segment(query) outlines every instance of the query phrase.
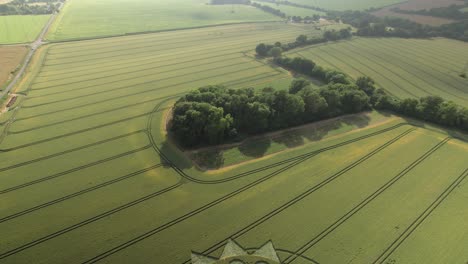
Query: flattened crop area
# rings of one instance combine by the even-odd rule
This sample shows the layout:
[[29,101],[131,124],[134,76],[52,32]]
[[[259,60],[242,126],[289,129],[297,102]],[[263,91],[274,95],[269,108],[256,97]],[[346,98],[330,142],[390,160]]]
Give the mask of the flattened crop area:
[[[289,76],[247,55],[258,42],[291,41],[300,33],[319,34],[309,29],[281,24],[231,26],[50,45],[39,58],[40,68],[30,73],[31,82],[20,90],[28,95],[18,99],[20,107],[1,125],[5,128],[0,139],[0,263],[188,263],[191,250],[218,256],[227,239],[232,237],[246,248],[257,248],[272,238],[284,263],[370,263],[398,259],[404,264],[423,251],[429,263],[432,258],[451,263],[465,261],[468,256],[462,245],[467,240],[459,231],[465,229],[466,212],[456,218],[446,217],[452,210],[463,209],[466,200],[462,190],[467,183],[468,144],[441,133],[411,126],[400,119],[339,137],[239,166],[234,169],[207,173],[197,171],[167,142],[163,129],[165,112],[177,96],[201,85],[223,83],[234,88],[267,84]],[[436,230],[445,241],[437,244],[437,252],[430,243],[417,243]],[[445,246],[454,252],[449,256],[441,253]]]
[[358,38],[351,41],[311,47],[302,50],[296,53],[311,59],[324,66],[339,69],[349,74],[354,78],[361,76],[370,76],[376,81],[378,85],[392,94],[401,98],[418,97],[429,95],[439,95],[446,99],[451,100],[461,105],[468,105],[468,80],[459,76],[468,61],[468,47],[466,43],[444,39],[426,40],[404,39],[374,39]]

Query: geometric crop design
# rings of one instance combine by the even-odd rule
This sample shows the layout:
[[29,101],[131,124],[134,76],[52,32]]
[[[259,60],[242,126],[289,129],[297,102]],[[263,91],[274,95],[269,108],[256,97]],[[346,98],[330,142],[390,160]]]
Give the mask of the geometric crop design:
[[261,248],[250,254],[245,250],[241,246],[231,239],[229,239],[219,259],[215,259],[215,258],[194,252],[192,252],[191,259],[193,264],[280,264],[280,260],[274,247],[272,242],[269,241],[261,247]]

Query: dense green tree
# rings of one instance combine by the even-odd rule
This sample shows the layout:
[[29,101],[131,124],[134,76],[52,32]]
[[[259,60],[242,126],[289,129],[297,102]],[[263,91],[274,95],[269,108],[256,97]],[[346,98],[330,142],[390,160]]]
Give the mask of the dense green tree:
[[275,47],[270,50],[270,55],[275,58],[280,57],[281,57],[282,53],[282,48],[280,47]]
[[296,38],[296,42],[300,43],[301,44],[305,44],[307,41],[307,36],[305,35],[300,35]]
[[269,49],[266,44],[262,43],[261,43],[259,44],[258,44],[256,48],[256,52],[259,56],[263,56],[263,57],[268,55]]
[[437,120],[440,107],[440,106],[444,100],[441,97],[437,96],[427,96],[420,99],[420,102],[417,108],[419,114],[421,118],[427,121],[433,121]]
[[325,115],[328,106],[327,102],[324,97],[321,96],[318,90],[313,88],[308,85],[301,90],[299,94],[302,98],[304,102],[304,121],[309,122],[314,121],[322,119]]
[[358,77],[356,81],[356,85],[369,96],[371,96],[374,92],[376,88],[375,87],[375,82],[372,78],[365,76],[360,76],[362,77]]
[[296,94],[302,90],[303,88],[309,86],[311,83],[309,81],[302,78],[300,78],[292,81],[290,85],[289,92],[291,94]]

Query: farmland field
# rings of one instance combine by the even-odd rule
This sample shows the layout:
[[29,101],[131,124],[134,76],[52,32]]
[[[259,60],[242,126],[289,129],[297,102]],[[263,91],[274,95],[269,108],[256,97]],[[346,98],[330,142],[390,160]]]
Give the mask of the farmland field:
[[[199,171],[167,138],[165,127],[168,110],[178,96],[200,86],[221,83],[233,88],[285,85],[292,78],[288,73],[254,57],[253,49],[258,42],[290,42],[300,34],[317,36],[323,33],[309,26],[278,23],[254,23],[45,45],[37,55],[19,91],[28,95],[19,99],[16,110],[1,118],[0,159],[0,263],[155,263],[162,264],[189,263],[191,250],[219,256],[228,238],[233,238],[246,248],[255,249],[271,239],[284,263],[364,263],[394,261],[408,263],[424,254],[427,263],[462,263],[468,259],[468,253],[461,245],[466,244],[466,200],[468,144],[450,132],[432,127],[419,127],[402,118],[388,117],[386,113],[373,113],[368,123],[350,122],[323,133],[334,133],[324,140],[307,139],[307,147],[292,147],[263,158],[212,171]],[[455,66],[438,57],[444,64],[422,64],[421,68],[408,68],[408,74],[420,74],[434,83],[448,83],[443,88],[423,87],[434,93],[455,94],[454,98],[466,103],[466,86],[453,76],[466,51],[460,48],[461,43],[444,40],[431,41],[431,47],[418,40],[401,40],[413,43],[419,52],[432,53],[440,46],[450,47],[443,54],[455,60]],[[359,40],[301,50],[300,54],[310,54],[313,59],[330,66],[336,62],[330,57],[312,57],[318,49],[324,56],[338,45],[361,46],[370,46],[368,39]],[[404,89],[388,88],[383,77],[375,78],[382,86],[405,97],[404,91],[426,94],[404,82]],[[433,233],[439,236],[435,251],[431,244],[418,243]],[[375,40],[374,46],[396,46],[395,40]],[[305,135],[315,135],[317,131],[302,131]],[[449,217],[453,211],[460,211],[458,217]],[[448,246],[452,254],[441,252]],[[366,56],[376,56],[369,49]]]
[[27,52],[27,46],[0,46],[0,90],[10,78],[12,73],[21,63],[25,56]]
[[281,19],[270,14],[246,5],[208,5],[209,0],[143,0],[136,4],[131,0],[120,0],[116,1],[110,0],[72,0],[68,1],[50,30],[47,39],[56,40],[122,35],[129,33],[185,28],[190,28],[210,25],[256,21],[277,21]]
[[351,77],[368,76],[372,77],[378,85],[392,94],[401,98],[418,97],[429,95],[438,95],[462,105],[468,105],[468,80],[458,76],[468,61],[468,44],[462,42],[443,39],[427,40],[405,39],[379,39],[357,38],[351,41],[347,41],[325,45],[310,47],[300,50],[293,51],[290,56],[299,55],[312,59],[320,65],[330,68],[336,68],[348,73]]
[[33,42],[39,34],[41,30],[49,19],[49,15],[32,15],[30,16],[0,16],[0,44],[6,44]]
[[373,7],[377,8],[399,3],[404,2],[404,0],[356,0],[352,1],[334,0],[289,0],[292,2],[300,4],[315,6],[326,9],[331,10],[363,10],[368,9]]

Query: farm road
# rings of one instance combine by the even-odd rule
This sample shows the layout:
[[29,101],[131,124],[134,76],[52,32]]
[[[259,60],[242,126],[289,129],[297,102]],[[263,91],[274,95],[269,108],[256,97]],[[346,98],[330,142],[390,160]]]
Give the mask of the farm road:
[[36,40],[30,44],[30,50],[27,55],[25,60],[21,68],[16,75],[12,81],[0,95],[0,98],[2,98],[10,92],[10,91],[22,77],[25,71],[29,65],[33,56],[38,48],[44,44],[43,38],[48,31],[50,27],[54,21],[62,7],[63,7],[63,3],[60,3],[60,5],[58,9],[58,11],[53,14],[52,15],[44,27]]

